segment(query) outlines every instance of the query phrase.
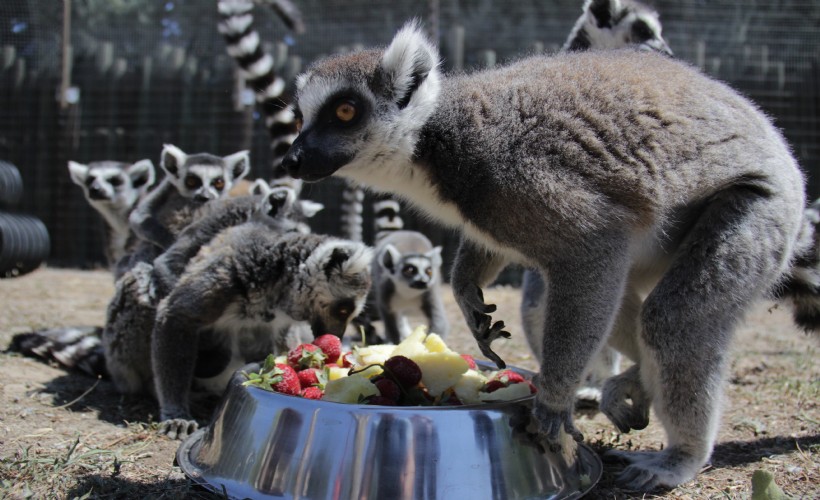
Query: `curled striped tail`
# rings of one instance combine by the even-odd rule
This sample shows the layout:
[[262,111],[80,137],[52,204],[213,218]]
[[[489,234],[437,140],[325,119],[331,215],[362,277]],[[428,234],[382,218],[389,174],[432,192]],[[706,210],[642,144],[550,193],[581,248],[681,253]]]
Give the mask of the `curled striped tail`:
[[404,223],[400,213],[400,205],[398,201],[390,199],[375,202],[373,206],[375,218],[375,230],[374,245],[377,246],[383,238],[392,233],[403,229]]
[[[221,19],[218,24],[218,29],[225,39],[229,55],[237,61],[248,86],[254,90],[257,104],[263,115],[271,140],[273,178],[279,178],[287,175],[281,167],[282,159],[298,133],[297,120],[285,94],[286,82],[276,71],[277,64],[271,55],[264,51],[259,35],[254,26],[252,11],[255,3],[251,0],[219,0],[218,8]],[[258,0],[275,10],[288,27],[298,33],[305,31],[300,12],[289,0]]]
[[804,210],[804,226],[798,246],[803,249],[798,255],[785,282],[781,286],[777,292],[777,298],[791,303],[795,323],[806,331],[820,336],[820,198]]
[[101,340],[102,327],[60,327],[16,334],[12,339],[7,351],[17,352],[30,357],[52,362],[68,370],[77,370],[92,376],[108,377]]

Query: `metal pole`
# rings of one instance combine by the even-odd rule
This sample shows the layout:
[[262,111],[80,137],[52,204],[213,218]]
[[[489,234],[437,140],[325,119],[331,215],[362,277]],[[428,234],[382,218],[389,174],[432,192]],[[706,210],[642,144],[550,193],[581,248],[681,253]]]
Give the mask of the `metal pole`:
[[62,59],[61,63],[62,67],[60,89],[58,98],[62,109],[66,108],[69,104],[67,97],[70,85],[71,71],[71,45],[70,41],[71,25],[71,0],[63,0],[64,7],[63,12],[62,54]]

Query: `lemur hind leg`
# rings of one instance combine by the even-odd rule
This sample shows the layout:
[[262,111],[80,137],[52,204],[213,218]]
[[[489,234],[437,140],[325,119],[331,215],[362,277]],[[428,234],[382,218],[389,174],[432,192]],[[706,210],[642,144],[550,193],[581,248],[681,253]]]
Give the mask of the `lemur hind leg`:
[[749,305],[775,283],[784,266],[784,255],[788,252],[795,229],[788,215],[794,211],[788,200],[758,189],[739,186],[719,193],[702,209],[677,250],[669,268],[645,301],[641,313],[641,352],[640,369],[643,385],[652,397],[653,407],[667,434],[667,445],[663,451],[647,453],[609,452],[631,464],[618,476],[618,482],[627,489],[647,491],[659,487],[671,487],[691,479],[708,460],[716,437],[720,416],[723,381],[731,337],[736,324]]

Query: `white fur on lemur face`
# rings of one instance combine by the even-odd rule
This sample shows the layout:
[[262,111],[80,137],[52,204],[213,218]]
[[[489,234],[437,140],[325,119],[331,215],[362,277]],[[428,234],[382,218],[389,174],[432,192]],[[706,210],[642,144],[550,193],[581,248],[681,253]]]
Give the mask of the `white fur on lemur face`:
[[587,0],[584,5],[583,13],[574,26],[562,50],[612,49],[635,45],[642,50],[650,50],[672,55],[671,50],[662,36],[662,29],[657,11],[639,2],[631,0]]
[[81,187],[89,203],[96,208],[107,207],[117,211],[130,210],[153,183],[155,179],[155,171],[152,162],[146,159],[131,164],[109,161],[93,162],[86,165],[71,161],[67,162],[71,178],[75,183]]
[[438,273],[441,266],[441,253],[442,247],[438,246],[429,252],[422,254],[411,253],[404,255],[393,245],[388,244],[382,249],[379,259],[379,264],[390,276],[400,295],[407,297],[421,294],[438,283]]
[[196,154],[188,155],[175,146],[166,143],[161,154],[161,165],[164,171],[168,174],[168,178],[182,196],[199,201],[206,201],[220,198],[229,191],[233,184],[244,177],[250,171],[250,162],[248,152],[243,151],[221,158],[208,154]]

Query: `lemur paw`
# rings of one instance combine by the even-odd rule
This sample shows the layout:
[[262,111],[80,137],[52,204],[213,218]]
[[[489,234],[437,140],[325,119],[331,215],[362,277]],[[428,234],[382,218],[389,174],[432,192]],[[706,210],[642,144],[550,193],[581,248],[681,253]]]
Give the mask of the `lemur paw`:
[[473,298],[467,297],[467,305],[471,311],[469,318],[469,326],[477,342],[480,349],[485,356],[492,361],[501,369],[505,368],[506,364],[497,353],[492,350],[491,343],[498,338],[510,338],[511,334],[503,329],[506,327],[503,321],[492,322],[492,317],[488,314],[496,311],[496,305],[492,304],[485,304],[482,290],[478,287],[476,287],[477,292]]
[[702,464],[697,458],[677,448],[672,447],[662,451],[654,452],[634,452],[611,450],[604,454],[604,458],[608,461],[619,461],[629,464],[619,475],[616,479],[617,484],[624,489],[635,491],[647,492],[661,488],[672,488],[693,478],[701,468]]
[[600,409],[618,429],[621,432],[626,433],[633,429],[637,430],[644,429],[649,423],[649,414],[651,401],[641,383],[637,365],[626,371],[607,380],[602,391]]
[[579,442],[583,441],[583,435],[574,425],[572,418],[572,408],[557,410],[550,409],[547,405],[536,401],[536,403],[533,413],[539,425],[539,430],[541,434],[547,441],[552,451],[558,451],[561,447],[563,434],[570,436],[574,441]]
[[174,419],[170,419],[160,422],[158,432],[160,435],[164,435],[171,439],[178,439],[182,440],[194,432],[198,429],[198,425],[196,421],[182,418],[178,418]]

